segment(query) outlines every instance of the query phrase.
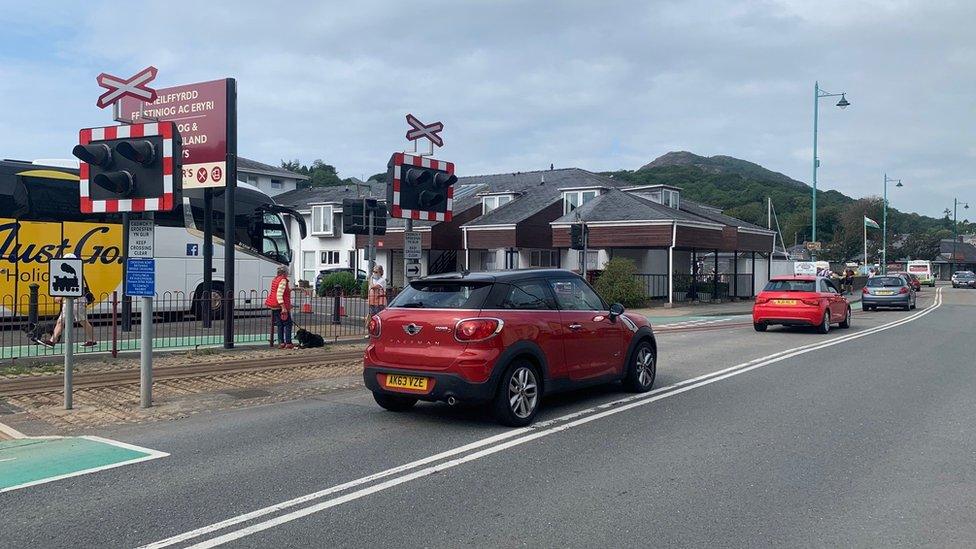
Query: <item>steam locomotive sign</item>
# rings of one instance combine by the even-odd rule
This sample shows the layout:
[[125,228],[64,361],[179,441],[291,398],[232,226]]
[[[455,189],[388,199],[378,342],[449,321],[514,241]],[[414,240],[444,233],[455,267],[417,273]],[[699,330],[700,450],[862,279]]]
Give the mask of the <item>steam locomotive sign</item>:
[[84,293],[83,259],[51,259],[49,262],[49,295],[53,297],[82,297]]

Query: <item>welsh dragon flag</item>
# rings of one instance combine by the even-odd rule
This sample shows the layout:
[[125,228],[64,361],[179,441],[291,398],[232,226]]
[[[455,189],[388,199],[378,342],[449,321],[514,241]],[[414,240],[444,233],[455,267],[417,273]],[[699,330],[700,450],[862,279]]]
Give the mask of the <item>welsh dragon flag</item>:
[[879,229],[881,228],[879,224],[875,221],[871,219],[866,216],[864,216],[864,223],[865,227],[871,227],[869,228]]

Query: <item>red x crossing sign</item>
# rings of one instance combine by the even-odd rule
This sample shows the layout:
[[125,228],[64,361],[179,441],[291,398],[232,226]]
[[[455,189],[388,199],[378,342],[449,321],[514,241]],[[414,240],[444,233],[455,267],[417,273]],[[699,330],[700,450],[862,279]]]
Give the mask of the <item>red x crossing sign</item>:
[[158,91],[147,86],[157,75],[157,69],[153,66],[149,66],[130,78],[125,80],[102,72],[97,78],[98,85],[108,90],[98,98],[97,105],[101,108],[105,108],[126,96],[132,97],[142,102],[150,103],[156,100]]
[[437,134],[444,129],[443,124],[439,121],[428,125],[423,123],[411,114],[406,114],[407,123],[413,128],[406,133],[406,139],[412,141],[422,138],[426,138],[439,147],[443,146],[443,139]]

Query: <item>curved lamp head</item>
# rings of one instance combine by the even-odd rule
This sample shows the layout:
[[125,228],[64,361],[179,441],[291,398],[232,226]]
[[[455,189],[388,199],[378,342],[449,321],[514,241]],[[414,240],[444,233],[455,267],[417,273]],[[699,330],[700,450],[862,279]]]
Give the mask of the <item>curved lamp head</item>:
[[846,95],[844,94],[843,93],[841,98],[836,105],[837,106],[843,109],[844,109],[850,105],[850,102],[846,100]]
[[896,187],[903,187],[903,185],[901,181],[899,180],[896,185]]

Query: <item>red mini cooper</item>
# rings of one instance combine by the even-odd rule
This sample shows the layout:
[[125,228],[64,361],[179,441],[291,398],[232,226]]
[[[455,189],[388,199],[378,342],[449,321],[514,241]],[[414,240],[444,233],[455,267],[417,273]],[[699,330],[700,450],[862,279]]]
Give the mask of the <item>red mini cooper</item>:
[[481,403],[488,404],[499,422],[513,427],[532,423],[543,396],[570,388],[621,380],[628,389],[639,392],[651,390],[656,372],[657,344],[646,317],[625,313],[622,304],[608,305],[580,276],[565,270],[546,269],[487,273],[460,273],[430,276],[411,282],[385,310],[369,319],[370,341],[364,355],[364,380],[379,405],[388,410],[401,411],[412,407],[418,400]]

